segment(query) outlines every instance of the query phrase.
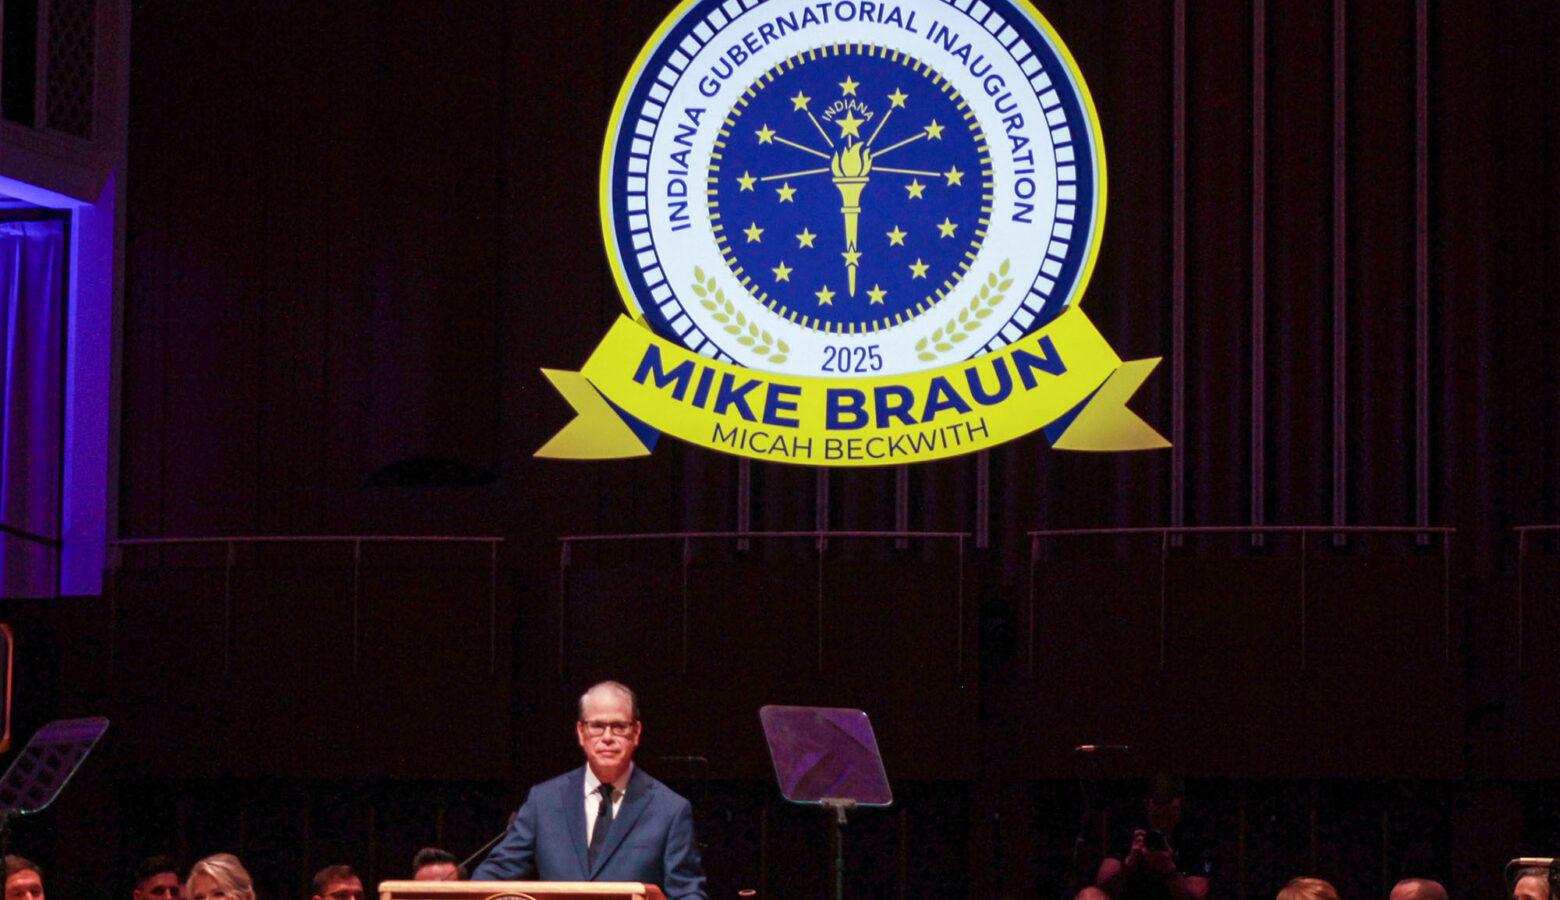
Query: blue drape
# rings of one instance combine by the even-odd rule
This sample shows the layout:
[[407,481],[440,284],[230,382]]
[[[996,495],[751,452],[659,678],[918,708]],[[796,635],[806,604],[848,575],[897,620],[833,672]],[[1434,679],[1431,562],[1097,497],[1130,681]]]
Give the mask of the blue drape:
[[57,540],[60,533],[63,368],[64,284],[66,270],[65,223],[58,219],[0,222],[0,376],[0,521],[8,530],[0,539],[0,597],[50,597],[57,592],[58,548],[13,534],[13,530]]

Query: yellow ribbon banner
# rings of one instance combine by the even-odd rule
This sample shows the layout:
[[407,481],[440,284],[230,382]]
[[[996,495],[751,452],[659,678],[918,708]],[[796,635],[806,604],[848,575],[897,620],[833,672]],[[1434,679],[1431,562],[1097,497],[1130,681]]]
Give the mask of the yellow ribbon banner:
[[788,376],[717,362],[664,340],[627,317],[620,317],[580,371],[542,370],[576,410],[577,417],[535,454],[542,457],[580,459],[622,458],[650,454],[659,431],[718,451],[760,459],[821,466],[875,466],[934,460],[980,451],[1046,427],[1055,448],[1084,451],[1119,451],[1163,448],[1170,444],[1124,405],[1160,361],[1156,358],[1122,362],[1077,305],[1051,323],[997,352],[938,369],[883,377],[841,379]]

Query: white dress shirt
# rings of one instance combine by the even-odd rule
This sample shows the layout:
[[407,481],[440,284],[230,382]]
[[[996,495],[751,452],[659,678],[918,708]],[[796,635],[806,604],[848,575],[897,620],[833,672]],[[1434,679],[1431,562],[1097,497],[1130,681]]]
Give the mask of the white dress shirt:
[[[599,787],[602,783],[588,764],[585,768],[584,787],[585,822],[585,840],[587,847],[593,833],[600,805]],[[614,820],[618,817],[633,771],[633,763],[631,762],[622,775],[613,782],[612,815]]]

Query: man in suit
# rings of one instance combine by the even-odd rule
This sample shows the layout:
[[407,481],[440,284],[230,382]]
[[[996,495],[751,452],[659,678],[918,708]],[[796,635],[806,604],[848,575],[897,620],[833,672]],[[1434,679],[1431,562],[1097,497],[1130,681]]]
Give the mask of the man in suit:
[[634,765],[633,756],[643,733],[635,693],[620,683],[609,681],[592,686],[580,699],[576,734],[587,761],[585,766],[533,787],[502,841],[472,875],[472,881],[507,880],[640,882],[659,885],[670,900],[707,900],[690,803]]

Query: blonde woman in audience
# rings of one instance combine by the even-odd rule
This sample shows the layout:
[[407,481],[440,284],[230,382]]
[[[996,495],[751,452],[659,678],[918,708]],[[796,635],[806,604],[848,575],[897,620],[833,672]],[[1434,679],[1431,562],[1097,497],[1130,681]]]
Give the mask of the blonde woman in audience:
[[1340,900],[1338,892],[1332,884],[1319,878],[1299,877],[1291,880],[1278,892],[1276,900]]
[[186,881],[185,900],[257,900],[251,876],[235,856],[226,852],[203,858],[192,867]]

